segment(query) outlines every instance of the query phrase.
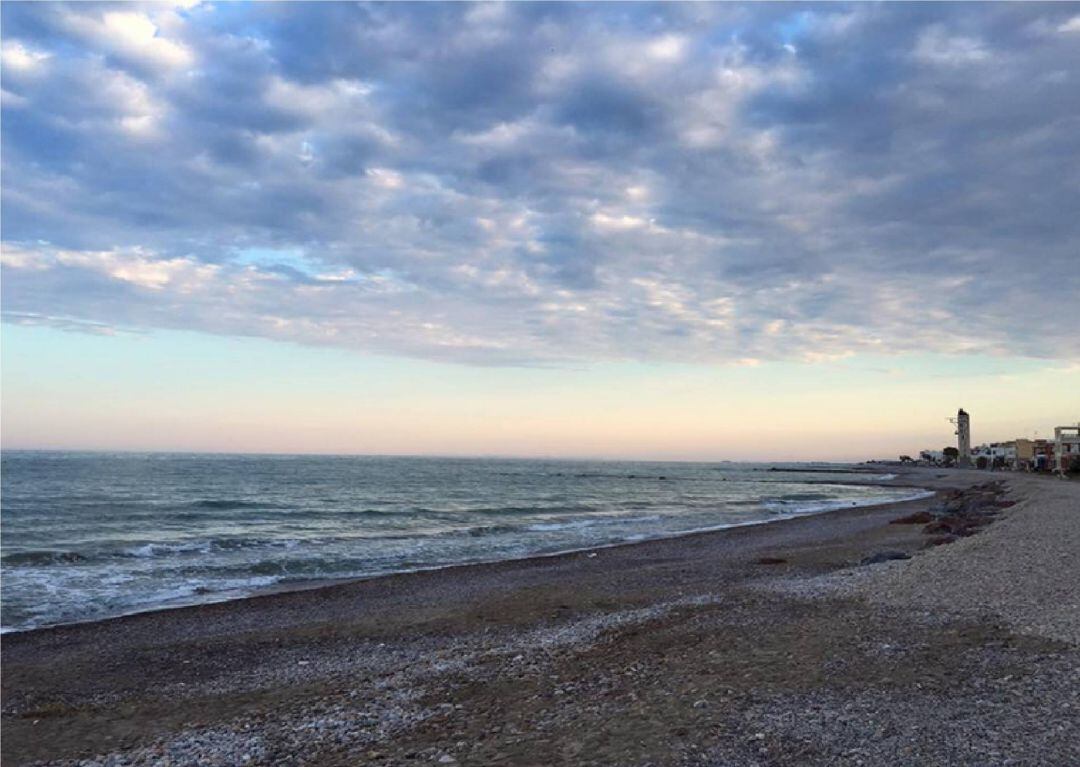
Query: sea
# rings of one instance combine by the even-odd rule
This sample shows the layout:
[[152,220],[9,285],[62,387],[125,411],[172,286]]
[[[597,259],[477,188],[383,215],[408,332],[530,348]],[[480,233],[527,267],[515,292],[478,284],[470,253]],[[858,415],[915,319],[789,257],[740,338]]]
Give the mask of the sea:
[[689,463],[441,458],[5,451],[0,456],[0,627],[8,632],[178,606],[236,598],[271,588],[589,549],[909,498],[913,490],[852,484],[875,478],[857,467],[828,464]]

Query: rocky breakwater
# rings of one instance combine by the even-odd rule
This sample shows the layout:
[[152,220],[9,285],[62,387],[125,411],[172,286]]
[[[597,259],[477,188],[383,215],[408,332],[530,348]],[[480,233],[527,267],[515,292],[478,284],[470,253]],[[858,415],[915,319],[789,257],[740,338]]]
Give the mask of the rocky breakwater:
[[1005,483],[999,480],[985,482],[965,489],[946,491],[940,495],[938,502],[928,509],[892,520],[890,524],[922,524],[924,532],[928,537],[924,546],[929,547],[952,543],[960,538],[973,535],[994,522],[1001,510],[1014,505],[1015,501],[1004,499]]

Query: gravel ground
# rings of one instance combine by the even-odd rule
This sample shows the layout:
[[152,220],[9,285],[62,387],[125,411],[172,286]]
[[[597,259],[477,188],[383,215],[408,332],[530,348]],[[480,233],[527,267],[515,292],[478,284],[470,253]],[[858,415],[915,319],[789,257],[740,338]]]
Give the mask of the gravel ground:
[[[940,499],[890,508],[852,510],[769,525],[547,559],[419,574],[5,637],[3,764],[98,765],[392,765],[405,764],[626,765],[1080,765],[1080,660],[1076,597],[1080,484],[1006,476],[1003,497],[979,488],[987,474],[906,472],[895,482],[953,491],[952,499],[1018,499],[972,536],[930,549],[921,526],[888,524],[899,516],[932,509]],[[858,563],[884,552],[912,558],[868,565]]]
[[1080,643],[1080,494],[1076,483],[1021,476],[1010,482],[1011,497],[1019,502],[1006,517],[980,534],[931,551],[902,567],[886,569],[877,577],[861,582],[859,593],[885,603],[929,610],[943,610],[968,616],[990,614],[1008,622],[1016,631]]
[[1017,632],[1080,644],[1080,488],[1077,483],[1026,475],[1009,475],[1007,498],[1017,502],[1004,517],[975,536],[961,539],[949,546],[936,547],[911,560],[870,568],[855,568],[781,585],[790,592],[809,596],[816,592],[859,597],[881,604],[944,615],[1004,621]]

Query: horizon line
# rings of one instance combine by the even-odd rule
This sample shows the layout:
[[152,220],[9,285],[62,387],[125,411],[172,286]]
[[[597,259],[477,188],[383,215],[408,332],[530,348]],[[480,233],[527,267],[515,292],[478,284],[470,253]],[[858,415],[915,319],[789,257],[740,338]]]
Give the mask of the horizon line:
[[483,454],[417,453],[369,453],[245,451],[115,448],[5,447],[0,447],[0,455],[11,453],[64,453],[148,455],[247,456],[284,457],[371,458],[389,458],[459,460],[567,461],[677,463],[717,464],[722,463],[743,464],[747,463],[826,464],[858,464],[876,461],[897,460],[884,458],[858,459],[743,459],[663,458],[568,455]]

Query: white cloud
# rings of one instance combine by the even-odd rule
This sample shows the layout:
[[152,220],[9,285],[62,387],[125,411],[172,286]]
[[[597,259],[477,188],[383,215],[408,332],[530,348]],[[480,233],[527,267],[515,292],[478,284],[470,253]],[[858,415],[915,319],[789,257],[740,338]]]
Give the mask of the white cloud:
[[264,96],[266,103],[276,108],[301,114],[313,119],[360,117],[371,111],[367,101],[373,89],[370,84],[358,79],[336,79],[328,83],[315,85],[295,83],[278,76],[270,79]]
[[122,72],[110,71],[99,74],[99,81],[102,95],[107,104],[116,110],[118,124],[123,131],[136,137],[151,137],[158,134],[160,123],[166,111],[165,105],[156,98],[152,90],[144,83]]
[[44,253],[19,247],[11,244],[4,244],[0,250],[0,264],[11,269],[15,269],[39,271],[50,268],[50,260]]
[[680,35],[668,34],[655,39],[645,45],[646,55],[655,60],[666,62],[676,62],[682,59],[686,52],[687,40],[685,36]]
[[1080,13],[1068,19],[1057,27],[1057,31],[1064,34],[1071,34],[1080,33]]
[[625,231],[641,229],[649,226],[649,221],[641,217],[617,213],[611,214],[601,211],[593,214],[590,219],[595,227],[603,231]]
[[20,109],[26,107],[29,103],[29,99],[4,89],[0,89],[0,106],[7,109]]
[[[760,93],[772,88],[795,89],[805,82],[806,73],[791,59],[779,60],[768,65],[753,63],[746,60],[746,51],[738,45],[725,50],[722,62],[713,69],[708,85],[692,95],[680,105],[676,119],[681,138],[685,145],[695,148],[717,147],[732,142],[745,143],[740,114],[746,103]],[[761,142],[762,138],[754,137],[750,141]],[[757,143],[756,150],[761,151],[762,145]]]
[[536,129],[535,121],[529,119],[512,122],[500,122],[482,131],[457,135],[463,143],[484,147],[503,149],[513,147]]
[[949,66],[961,66],[983,62],[990,58],[990,52],[982,41],[968,36],[952,35],[941,25],[932,25],[919,36],[913,54],[915,58],[927,64]]
[[71,267],[97,273],[117,281],[156,291],[171,287],[182,292],[189,292],[214,278],[220,270],[217,266],[199,263],[189,258],[162,259],[153,254],[137,250],[81,251],[44,248],[34,250],[5,246],[1,261],[7,268],[33,272],[43,272],[59,267]]
[[392,190],[400,189],[405,185],[404,177],[396,171],[385,168],[371,168],[367,170],[367,175],[375,186],[383,189]]
[[9,75],[13,69],[16,73],[32,73],[41,69],[51,56],[46,52],[34,50],[26,46],[18,40],[5,40],[2,45],[0,56],[4,67],[8,70]]
[[103,52],[113,54],[132,62],[148,66],[155,70],[165,71],[193,66],[194,54],[184,43],[161,36],[158,27],[149,15],[136,11],[107,10],[99,15],[81,10],[66,13],[64,21],[67,27]]

